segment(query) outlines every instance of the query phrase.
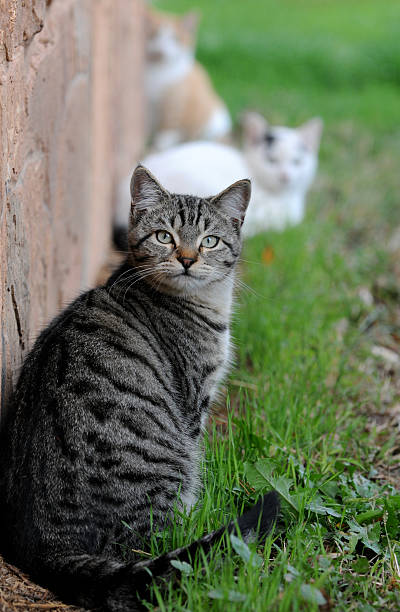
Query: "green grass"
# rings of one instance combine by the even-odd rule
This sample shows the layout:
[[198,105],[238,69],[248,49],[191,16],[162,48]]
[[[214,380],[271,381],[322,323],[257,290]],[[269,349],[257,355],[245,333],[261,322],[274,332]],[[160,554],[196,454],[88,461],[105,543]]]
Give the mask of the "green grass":
[[[218,549],[210,559],[194,559],[194,572],[158,593],[159,610],[316,610],[323,602],[337,610],[398,610],[400,606],[400,496],[398,408],[400,400],[399,367],[372,353],[373,344],[399,352],[400,328],[399,288],[395,273],[396,262],[387,245],[400,221],[400,6],[398,1],[295,0],[267,1],[202,0],[196,3],[203,12],[198,53],[235,117],[245,107],[257,108],[274,122],[293,124],[319,114],[325,122],[319,177],[310,196],[306,222],[280,234],[270,232],[248,241],[243,252],[242,277],[250,289],[240,293],[232,331],[237,349],[237,364],[230,377],[226,407],[220,407],[205,441],[204,490],[198,506],[189,517],[183,517],[171,531],[153,537],[152,554],[186,543],[223,524],[272,486],[283,494],[281,521],[271,538],[247,561],[231,547],[224,562]],[[162,8],[182,12],[193,6],[186,0],[170,0],[156,3]],[[367,289],[371,300],[361,299]]]
[[[399,23],[400,11],[397,0],[352,0],[248,0],[244,2],[228,0],[203,0],[195,4],[202,12],[198,57],[208,68],[219,91],[227,102],[235,116],[247,105],[264,111],[274,121],[298,122],[314,114],[322,114],[327,121],[354,118],[370,127],[398,130],[398,90],[400,82],[400,50]],[[156,3],[162,8],[184,12],[194,5],[187,0],[169,0]]]

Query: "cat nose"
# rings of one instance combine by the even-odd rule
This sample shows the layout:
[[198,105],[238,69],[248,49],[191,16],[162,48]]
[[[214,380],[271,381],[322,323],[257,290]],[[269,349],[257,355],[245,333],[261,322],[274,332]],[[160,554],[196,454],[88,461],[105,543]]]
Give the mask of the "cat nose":
[[190,267],[195,261],[195,259],[193,258],[181,257],[177,257],[178,260],[182,265],[185,269],[191,268]]
[[289,176],[286,172],[282,172],[280,175],[280,182],[285,185],[286,184],[289,182]]

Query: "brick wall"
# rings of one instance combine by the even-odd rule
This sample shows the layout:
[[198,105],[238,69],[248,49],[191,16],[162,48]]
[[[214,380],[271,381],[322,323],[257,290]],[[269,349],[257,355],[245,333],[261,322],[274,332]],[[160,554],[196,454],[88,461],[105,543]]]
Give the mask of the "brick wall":
[[0,353],[0,417],[5,411],[8,397],[22,361],[39,331],[51,317],[81,290],[93,284],[99,269],[107,257],[110,239],[112,196],[117,182],[131,167],[142,146],[143,104],[141,92],[143,49],[143,1],[137,0],[0,0],[0,302],[1,324]]

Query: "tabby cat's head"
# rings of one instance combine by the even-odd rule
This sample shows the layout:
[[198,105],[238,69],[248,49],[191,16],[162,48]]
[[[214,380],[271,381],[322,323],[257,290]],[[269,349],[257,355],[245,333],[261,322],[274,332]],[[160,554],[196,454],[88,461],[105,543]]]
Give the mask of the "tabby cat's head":
[[162,291],[179,295],[198,294],[211,285],[222,281],[231,275],[240,254],[241,246],[241,228],[250,197],[251,189],[250,181],[246,179],[238,181],[217,195],[206,199],[190,196],[172,194],[163,188],[147,169],[139,165],[134,171],[131,181],[131,194],[132,202],[128,238],[131,264],[138,270],[138,274],[154,287]]

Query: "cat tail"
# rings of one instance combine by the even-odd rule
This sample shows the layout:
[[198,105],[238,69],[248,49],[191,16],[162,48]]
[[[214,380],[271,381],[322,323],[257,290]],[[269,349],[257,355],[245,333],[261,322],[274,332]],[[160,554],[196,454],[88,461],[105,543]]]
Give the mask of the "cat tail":
[[145,609],[139,600],[149,598],[152,581],[171,578],[175,571],[171,563],[174,560],[192,563],[198,550],[202,550],[207,555],[215,544],[219,542],[224,545],[223,535],[239,532],[244,541],[262,541],[271,530],[277,518],[279,507],[278,495],[274,491],[265,495],[251,508],[236,520],[188,545],[152,559],[137,562],[123,563],[103,558],[86,555],[59,558],[57,563],[52,565],[58,578],[49,585],[55,591],[69,600],[89,608],[95,608],[104,612],[137,612]]

